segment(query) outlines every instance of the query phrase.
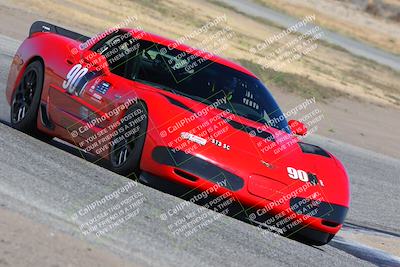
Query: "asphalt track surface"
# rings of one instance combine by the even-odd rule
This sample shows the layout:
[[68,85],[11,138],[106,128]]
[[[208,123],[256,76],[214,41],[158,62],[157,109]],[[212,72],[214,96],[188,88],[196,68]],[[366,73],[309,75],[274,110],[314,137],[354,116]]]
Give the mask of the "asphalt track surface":
[[[352,255],[350,250],[335,248],[341,245],[340,237],[328,245],[321,247],[314,247],[260,230],[256,227],[224,215],[211,214],[219,218],[207,227],[189,236],[172,234],[169,225],[177,221],[182,215],[197,211],[200,207],[191,203],[177,216],[172,216],[162,221],[163,214],[182,203],[182,199],[141,184],[135,185],[131,192],[139,192],[143,201],[138,208],[138,214],[101,237],[97,237],[93,234],[83,235],[78,226],[86,219],[73,216],[76,212],[92,202],[105,196],[127,184],[130,180],[81,158],[78,151],[55,140],[48,144],[10,128],[7,124],[9,120],[9,106],[2,96],[0,102],[0,151],[0,203],[2,207],[15,211],[51,227],[110,250],[140,266],[353,266],[370,266],[372,262],[388,266],[396,264],[392,262],[386,263],[380,259],[362,260]],[[339,157],[343,162],[348,171],[352,184],[351,207],[344,230],[353,228],[371,229],[375,231],[398,237],[400,216],[397,205],[400,201],[398,178],[400,171],[400,161],[392,158],[336,141],[316,136],[312,141],[324,147]],[[0,35],[0,91],[3,96],[9,66],[19,41]],[[111,206],[119,200],[113,199],[106,204]],[[129,196],[122,194],[119,199]]]
[[[345,49],[351,53],[374,61],[392,68],[396,70],[400,70],[400,56],[387,52],[351,38],[326,29],[323,29],[324,34],[321,39]],[[243,13],[270,21],[286,29],[301,21],[303,19],[296,19],[283,13],[274,10],[249,0],[218,0],[221,2],[238,10]],[[307,25],[300,28],[296,31],[303,34],[315,27],[313,23],[308,23]]]

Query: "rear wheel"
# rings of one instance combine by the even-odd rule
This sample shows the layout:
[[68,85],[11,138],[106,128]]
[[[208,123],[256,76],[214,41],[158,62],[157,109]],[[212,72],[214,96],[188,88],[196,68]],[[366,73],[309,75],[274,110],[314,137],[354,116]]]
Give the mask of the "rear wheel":
[[112,140],[110,158],[112,170],[117,173],[126,176],[137,176],[139,174],[140,166],[140,161],[146,135],[148,118],[147,117],[147,111],[143,103],[139,102],[139,103],[132,105],[121,120],[121,123],[116,131],[117,133]]
[[29,134],[37,134],[37,119],[39,106],[43,84],[43,65],[38,61],[34,61],[27,66],[17,87],[12,98],[10,114],[10,120],[12,127]]

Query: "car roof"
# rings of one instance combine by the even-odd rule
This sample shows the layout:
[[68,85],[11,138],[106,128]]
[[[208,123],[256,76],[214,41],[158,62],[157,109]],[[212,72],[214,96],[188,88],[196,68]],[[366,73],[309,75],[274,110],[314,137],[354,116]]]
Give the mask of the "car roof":
[[172,46],[173,48],[193,55],[197,55],[202,58],[218,63],[246,74],[257,78],[256,75],[251,72],[245,68],[236,63],[200,49],[192,47],[186,45],[181,42],[172,40],[155,34],[136,29],[122,28],[121,31],[131,32],[132,36],[138,39],[149,41],[163,45],[168,47]]

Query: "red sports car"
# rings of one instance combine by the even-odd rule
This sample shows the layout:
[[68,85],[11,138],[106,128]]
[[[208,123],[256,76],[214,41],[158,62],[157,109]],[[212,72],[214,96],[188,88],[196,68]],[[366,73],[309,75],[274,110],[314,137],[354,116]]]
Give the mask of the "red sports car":
[[211,193],[214,197],[223,196],[229,193],[234,203],[239,205],[249,221],[282,234],[295,232],[315,244],[326,244],[341,228],[349,207],[349,181],[344,167],[333,155],[317,146],[301,142],[297,136],[307,134],[303,123],[292,120],[288,122],[269,91],[256,76],[246,69],[234,63],[198,49],[139,30],[123,29],[108,31],[90,38],[45,22],[38,21],[31,26],[29,37],[22,43],[13,59],[8,79],[6,96],[11,107],[11,123],[13,127],[24,132],[50,138],[57,137],[79,147],[81,151],[109,160],[112,170],[126,176],[153,175],[184,186]]

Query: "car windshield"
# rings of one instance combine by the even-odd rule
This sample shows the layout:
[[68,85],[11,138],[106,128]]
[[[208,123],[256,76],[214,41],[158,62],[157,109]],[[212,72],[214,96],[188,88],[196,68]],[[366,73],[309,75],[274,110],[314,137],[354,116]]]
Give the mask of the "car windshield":
[[153,45],[141,51],[139,55],[140,59],[140,63],[134,79],[149,82],[163,86],[168,90],[175,92],[208,104],[214,103],[221,99],[225,98],[227,102],[218,106],[218,108],[226,110],[228,109],[239,115],[257,122],[266,123],[271,126],[281,130],[288,131],[287,122],[279,107],[272,96],[262,83],[256,78],[218,63],[177,50],[168,48],[160,45]]
[[[216,102],[221,103],[218,108],[224,110],[228,110],[236,114],[257,122],[263,123],[278,129],[289,132],[289,128],[285,117],[272,96],[264,85],[257,78],[207,59],[213,56],[202,51],[196,55],[192,53],[186,52],[157,44],[149,42],[141,41],[140,49],[136,50],[135,55],[128,60],[129,67],[125,68],[131,70],[124,76],[130,79],[150,84],[159,88],[203,102],[206,104],[211,104]],[[226,99],[226,103],[218,99]]]

